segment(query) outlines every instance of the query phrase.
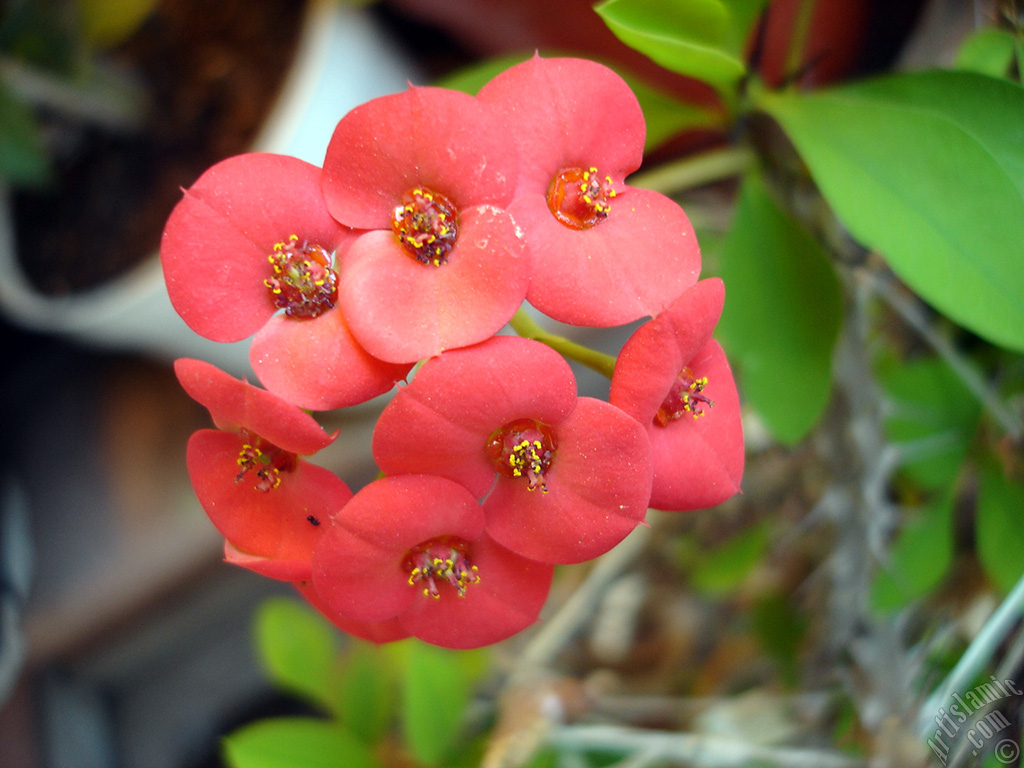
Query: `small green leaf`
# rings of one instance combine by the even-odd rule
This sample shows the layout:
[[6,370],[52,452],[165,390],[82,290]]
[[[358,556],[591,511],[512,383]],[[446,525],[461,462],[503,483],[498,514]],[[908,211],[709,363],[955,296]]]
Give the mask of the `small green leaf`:
[[1024,273],[1019,262],[1024,229],[1024,89],[1009,82],[967,72],[937,71],[899,75],[811,95],[792,92],[763,95],[762,105],[781,123],[839,217],[860,242],[884,255],[896,273],[924,299],[958,323],[998,345],[1024,352]]
[[335,657],[335,631],[320,615],[297,601],[285,598],[271,598],[261,605],[257,614],[255,628],[256,642],[261,662],[274,683],[284,689],[330,709],[336,698],[331,689],[331,675]]
[[31,109],[0,85],[0,180],[13,186],[40,187],[50,179],[50,165]]
[[389,727],[395,711],[395,689],[396,677],[388,655],[379,647],[366,642],[354,641],[344,659],[338,687],[338,710],[340,719],[347,729],[365,743],[372,744],[380,740]]
[[463,665],[458,658],[459,653],[416,642],[409,647],[404,672],[404,733],[406,745],[417,759],[429,766],[441,766],[449,750],[454,746],[470,697],[470,688]]
[[717,114],[701,107],[679,101],[656,90],[629,76],[624,77],[637,97],[644,115],[646,126],[645,148],[649,151],[668,139],[688,130],[699,128],[711,128],[722,124],[722,118]]
[[1014,57],[1015,37],[1010,31],[994,28],[984,28],[969,36],[958,51],[955,61],[956,68],[994,77],[1006,78]]
[[1024,572],[1024,484],[1012,481],[1006,477],[1000,468],[993,463],[986,463],[980,471],[980,487],[977,508],[976,535],[978,555],[987,574],[1001,591],[1008,593]]
[[796,685],[799,680],[799,652],[806,630],[807,622],[798,612],[791,597],[774,592],[759,598],[750,612],[754,631],[763,648],[778,662],[783,676],[789,685]]
[[695,588],[709,595],[720,596],[735,591],[763,556],[768,544],[768,530],[766,524],[760,523],[738,533],[724,543],[712,549],[699,551],[690,576],[690,581]]
[[825,254],[808,233],[779,208],[756,176],[750,175],[744,181],[733,224],[720,256],[720,274],[728,288],[725,308],[718,328],[723,345],[739,368],[742,395],[755,408],[773,434],[785,443],[797,443],[817,421],[828,400],[831,383],[831,357],[841,322],[841,296],[837,278]]
[[614,34],[627,45],[636,49],[671,71],[690,76],[720,87],[734,85],[745,72],[746,68],[740,52],[734,49],[736,36],[728,8],[719,0],[606,0],[594,8]]
[[946,487],[958,471],[977,430],[981,414],[980,405],[960,378],[941,360],[933,357],[909,362],[893,360],[879,366],[879,380],[891,404],[885,423],[887,435],[907,457],[901,467],[908,476],[925,488],[937,490]]
[[308,718],[289,717],[258,721],[233,732],[222,743],[224,758],[230,768],[379,768],[379,764],[362,744],[335,723]]
[[947,493],[932,502],[915,518],[904,525],[890,551],[890,560],[876,575],[871,587],[870,600],[875,610],[882,612],[897,610],[930,592],[944,577],[952,561],[953,543],[952,528],[953,494]]

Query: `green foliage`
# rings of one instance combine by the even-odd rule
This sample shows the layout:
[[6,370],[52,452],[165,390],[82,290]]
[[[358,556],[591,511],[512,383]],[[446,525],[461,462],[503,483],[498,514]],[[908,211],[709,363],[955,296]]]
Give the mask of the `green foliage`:
[[311,609],[297,601],[285,598],[272,598],[262,604],[257,614],[255,626],[256,643],[260,659],[270,678],[281,689],[300,696],[328,710],[333,709],[335,698],[332,689],[332,671],[336,652],[334,630],[326,621]]
[[762,95],[761,104],[780,123],[808,165],[821,190],[855,238],[884,255],[898,275],[920,295],[957,322],[994,343],[1024,351],[1024,270],[1020,270],[1020,248],[1024,235],[1024,90],[1010,83],[969,72],[938,71],[894,76],[811,95],[792,92]]
[[461,658],[460,653],[417,642],[406,645],[403,657],[403,713],[404,739],[411,753],[426,766],[442,766],[460,735],[463,718],[470,699],[473,676],[473,662]]
[[628,46],[636,49],[667,69],[707,82],[719,88],[730,88],[747,72],[743,55],[747,35],[763,4],[761,0],[643,0],[606,0],[595,7],[613,33]]
[[902,464],[903,471],[923,488],[936,490],[947,487],[958,472],[977,431],[981,414],[980,405],[960,378],[940,359],[928,358],[907,362],[889,360],[879,366],[878,377],[891,405],[885,424],[888,437],[907,457]]
[[379,768],[379,764],[366,747],[335,723],[308,718],[290,717],[263,720],[241,728],[225,738],[222,745],[225,759],[230,768]]
[[924,508],[916,518],[905,523],[890,551],[890,561],[877,573],[871,586],[870,601],[874,609],[881,612],[896,610],[925,595],[941,582],[952,562],[953,545],[952,518],[954,494],[950,491],[934,500]]
[[976,526],[977,552],[986,573],[1002,592],[1009,592],[1024,573],[1024,484],[1007,477],[1000,467],[993,462],[987,462],[981,467]]
[[831,382],[831,356],[841,322],[841,295],[836,275],[819,245],[771,199],[759,178],[750,174],[744,181],[732,228],[726,240],[720,260],[720,273],[729,292],[718,331],[724,346],[739,368],[742,395],[757,411],[773,434],[782,441],[791,444],[799,441],[818,420],[828,400]]
[[157,4],[158,0],[77,0],[84,35],[92,44],[102,47],[113,47],[127,40],[149,16]]
[[761,559],[767,548],[769,540],[767,524],[762,522],[754,525],[738,533],[722,544],[712,549],[694,552],[690,582],[695,588],[708,595],[719,596],[733,592],[738,588]]
[[338,701],[337,708],[341,721],[351,733],[367,744],[376,743],[386,735],[394,716],[396,704],[395,690],[397,681],[391,657],[384,648],[363,642],[353,642],[343,659],[337,692]]
[[994,77],[1007,78],[1015,57],[1016,38],[1010,31],[994,28],[988,28],[979,30],[967,38],[958,53],[954,65],[960,69]]
[[41,140],[30,108],[12,95],[0,84],[0,179],[14,186],[37,187],[44,185],[50,178],[50,165]]
[[794,685],[798,682],[799,672],[799,650],[807,628],[807,622],[796,609],[792,598],[778,593],[771,593],[759,599],[752,608],[751,617],[754,632],[762,646],[776,661],[787,684]]

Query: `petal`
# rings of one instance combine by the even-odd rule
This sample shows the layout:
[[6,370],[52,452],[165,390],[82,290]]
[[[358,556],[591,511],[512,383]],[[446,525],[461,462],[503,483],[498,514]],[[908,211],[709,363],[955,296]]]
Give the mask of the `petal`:
[[315,543],[320,539],[329,517],[348,501],[352,494],[346,485],[330,471],[299,459],[293,471],[282,473],[280,486],[265,492],[257,489],[250,474],[237,481],[239,470],[237,460],[243,441],[237,434],[216,430],[200,430],[192,435],[187,446],[187,465],[192,484],[200,503],[215,526],[235,548],[249,555],[270,559],[310,561]]
[[480,498],[492,485],[496,470],[486,453],[487,442],[496,430],[519,419],[530,418],[549,425],[558,425],[576,406],[576,384],[571,369],[561,355],[539,342],[510,336],[498,336],[476,346],[447,352],[424,363],[409,385],[400,389],[379,417],[373,440],[373,456],[386,475],[428,473],[454,479]]
[[569,58],[544,59],[535,57],[499,74],[479,92],[478,99],[495,105],[502,112],[505,135],[513,138],[520,152],[520,180],[517,193],[546,193],[553,176],[561,169],[577,167],[595,167],[618,182],[641,165],[645,135],[644,118],[637,99],[625,82],[611,69],[591,61]]
[[350,233],[328,215],[320,190],[320,169],[295,158],[262,153],[251,153],[230,158],[211,167],[187,190],[167,221],[159,250],[171,303],[189,326],[202,336],[221,342],[239,341],[257,331],[276,310],[264,281],[271,274],[267,259],[274,245],[295,234],[332,252]]
[[409,633],[427,642],[444,647],[460,649],[480,647],[500,641],[524,629],[536,620],[548,595],[553,575],[553,566],[529,560],[513,553],[484,535],[473,543],[469,557],[478,571],[479,581],[469,585],[463,597],[447,593],[435,599],[419,595],[399,617],[399,622]]
[[310,415],[276,395],[234,378],[209,363],[193,359],[183,358],[175,361],[174,368],[179,381],[189,396],[207,408],[218,426],[225,429],[245,428],[286,451],[303,455],[312,454],[332,443],[335,438],[327,434]]
[[411,366],[386,363],[373,357],[358,344],[350,332],[340,309],[336,308],[316,318],[307,320],[290,318],[283,314],[273,317],[255,337],[250,348],[250,360],[254,371],[268,390],[299,407],[317,410],[328,410],[359,404],[390,390],[397,381],[405,377]]
[[525,557],[551,563],[581,562],[603,554],[624,538],[645,516],[651,489],[652,466],[649,441],[643,427],[614,406],[591,398],[580,398],[576,408],[557,430],[558,447],[550,469],[545,476],[548,492],[531,491],[521,479],[500,476],[493,492],[484,501],[488,532],[495,540]]
[[419,588],[409,584],[410,571],[405,561],[410,550],[426,542],[443,537],[454,537],[467,542],[479,537],[483,529],[483,511],[466,489],[447,479],[423,475],[382,478],[363,488],[332,520],[315,551],[313,559],[313,585],[330,610],[357,621],[380,621],[400,615],[419,594]]
[[439,88],[412,88],[402,93],[380,97],[353,109],[340,121],[330,141],[324,163],[323,190],[330,211],[339,221],[357,229],[390,229],[392,211],[408,190],[424,186],[447,197],[460,209],[483,204],[508,205],[516,182],[517,156],[497,112],[468,95]]
[[475,344],[496,333],[513,315],[525,297],[530,277],[529,255],[508,212],[487,206],[463,211],[459,218],[460,235],[445,264],[438,266],[420,263],[410,255],[390,231],[369,232],[358,238],[346,255],[339,285],[339,302],[353,335],[366,350],[378,358],[393,362],[413,362],[439,354],[443,350]]
[[721,314],[724,302],[724,286],[720,278],[701,280],[682,294],[659,316],[639,328],[625,343],[617,359],[611,383],[609,401],[644,425],[651,424],[680,372],[709,340]]
[[700,268],[700,250],[691,224],[677,203],[659,193],[627,187],[612,202],[608,218],[588,229],[576,230],[563,225],[552,215],[542,194],[529,194],[518,198],[509,209],[525,234],[533,263],[533,278],[526,299],[539,310],[560,322],[597,327],[626,324],[646,315],[655,316],[697,280]]
[[347,618],[332,611],[319,596],[311,583],[307,581],[294,584],[298,590],[314,608],[341,630],[349,634],[377,644],[391,642],[409,637],[409,633],[403,629],[397,619],[391,619],[379,622],[358,622]]
[[279,580],[291,582],[307,580],[311,579],[311,551],[306,559],[289,560],[268,558],[250,554],[238,549],[226,539],[225,544],[225,561],[248,569],[267,577]]
[[715,403],[698,419],[682,417],[664,428],[652,423],[648,429],[651,441],[654,466],[654,481],[650,503],[652,507],[670,511],[700,509],[720,503],[739,491],[744,465],[744,446],[739,401],[734,380],[724,353],[716,341],[710,340],[688,362],[696,377],[706,376],[709,382],[704,391]]

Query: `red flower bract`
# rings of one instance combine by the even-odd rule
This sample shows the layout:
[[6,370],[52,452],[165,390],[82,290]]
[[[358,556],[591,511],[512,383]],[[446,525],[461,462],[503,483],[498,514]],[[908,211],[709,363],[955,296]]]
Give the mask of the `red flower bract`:
[[520,157],[520,171],[515,200],[509,209],[524,233],[531,252],[533,276],[527,299],[542,312],[558,320],[579,325],[610,326],[657,314],[696,279],[700,268],[699,246],[687,217],[676,203],[660,194],[626,186],[623,179],[641,164],[645,129],[640,105],[626,83],[607,67],[586,60],[533,58],[498,75],[480,91],[479,99],[500,109],[507,134],[517,145]]
[[552,563],[578,562],[598,556],[619,542],[645,516],[651,481],[650,448],[642,427],[612,405],[588,398],[577,398],[574,376],[562,356],[538,342],[500,335],[481,344],[449,352],[426,362],[409,385],[399,391],[378,420],[373,442],[374,457],[385,473],[429,473],[449,478],[467,487],[476,497],[484,497],[488,533],[501,544],[526,557]]
[[355,337],[374,356],[394,362],[410,362],[433,356],[444,350],[482,341],[500,329],[512,316],[526,295],[530,275],[528,252],[506,207],[512,200],[517,164],[516,152],[495,112],[466,94],[434,88],[412,88],[402,93],[381,97],[350,111],[339,123],[329,145],[324,163],[323,188],[328,208],[335,218],[353,228],[374,230],[361,236],[344,257],[339,285],[339,301]]
[[195,493],[210,519],[227,540],[226,559],[271,577],[291,581],[308,579],[313,548],[330,516],[344,505],[352,495],[345,483],[332,473],[299,457],[319,450],[335,439],[324,432],[309,415],[270,393],[233,378],[207,363],[183,358],[175,362],[176,375],[188,394],[208,408],[219,430],[199,430],[190,437],[187,450],[187,464]]
[[733,377],[721,347],[710,337],[722,310],[725,292],[721,280],[707,279],[696,284],[676,300],[664,313],[639,328],[623,347],[614,370],[609,400],[645,426],[651,441],[654,469],[651,507],[673,511],[704,508],[721,502],[738,492],[744,464],[744,449],[738,397]]
[[535,622],[550,587],[553,567],[528,560],[505,549],[485,534],[483,509],[464,487],[442,477],[409,475],[383,478],[362,489],[331,521],[313,556],[313,586],[324,610],[344,620],[376,624],[396,619],[402,629],[427,642],[453,648],[470,648],[497,642]]
[[188,325],[202,336],[224,342],[240,340],[258,331],[249,355],[254,369],[266,387],[304,408],[325,409],[353,405],[389,390],[409,369],[378,361],[357,344],[337,306],[337,276],[332,267],[332,252],[346,249],[356,236],[329,216],[320,192],[320,169],[294,158],[260,153],[232,157],[210,168],[189,188],[168,219],[161,245],[161,258],[171,302]]

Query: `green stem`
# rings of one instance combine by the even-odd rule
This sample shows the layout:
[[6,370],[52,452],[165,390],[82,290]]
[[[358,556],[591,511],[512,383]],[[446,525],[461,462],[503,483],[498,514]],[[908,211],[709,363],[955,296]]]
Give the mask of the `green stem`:
[[729,146],[682,159],[630,177],[628,181],[631,186],[653,190],[666,194],[676,193],[741,174],[754,163],[755,156],[752,150],[745,146]]
[[610,379],[615,365],[615,357],[589,348],[558,335],[547,332],[521,307],[510,321],[511,326],[519,336],[538,341],[556,350],[565,357],[580,363],[594,370]]

